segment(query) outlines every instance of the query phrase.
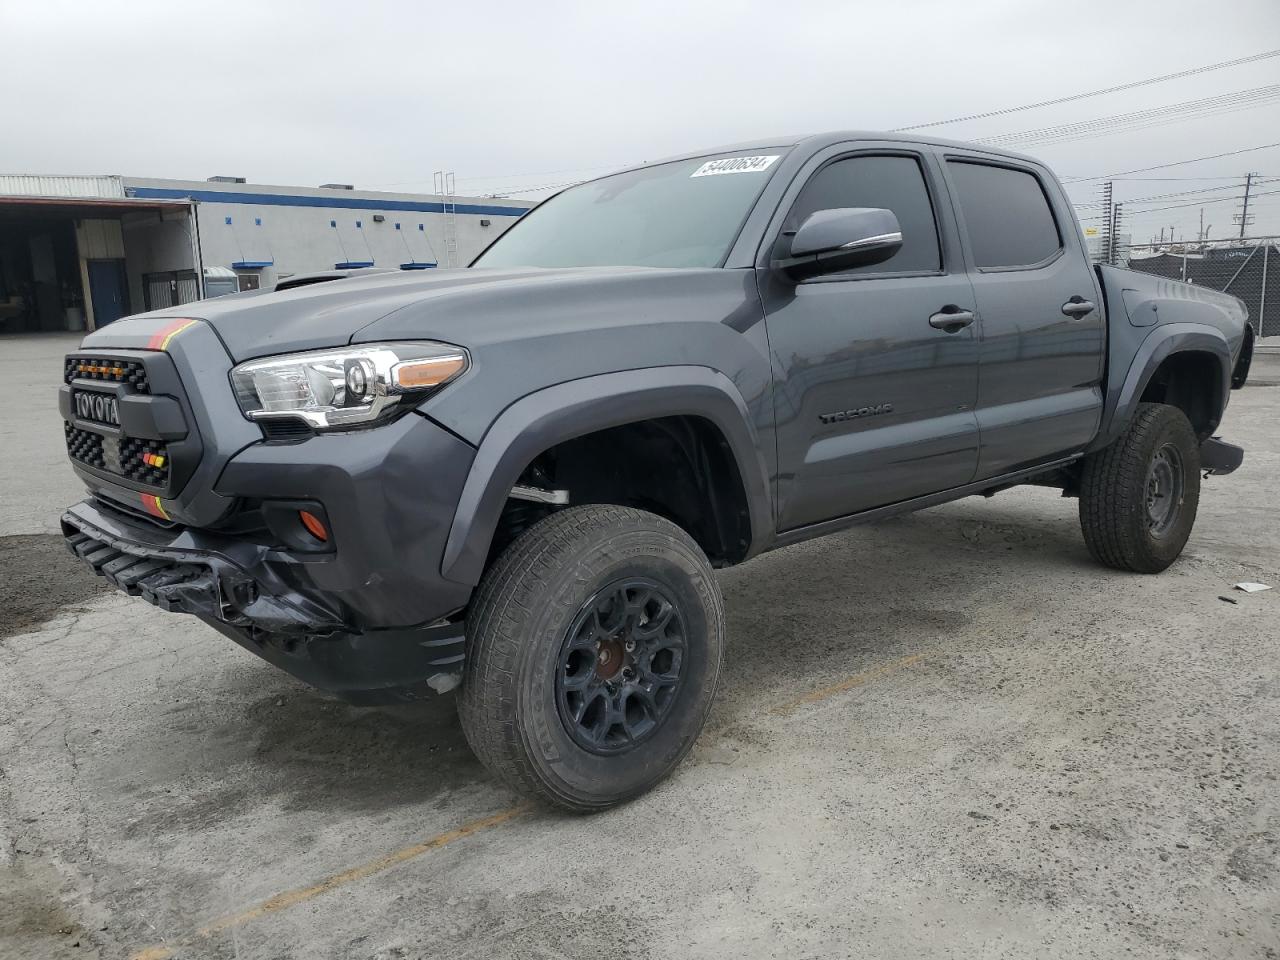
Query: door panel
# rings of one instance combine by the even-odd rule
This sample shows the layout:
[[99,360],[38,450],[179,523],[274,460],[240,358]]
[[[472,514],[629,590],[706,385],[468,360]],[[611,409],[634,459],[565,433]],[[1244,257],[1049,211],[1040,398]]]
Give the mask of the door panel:
[[779,470],[779,528],[785,530],[961,485],[973,479],[977,458],[977,426],[974,410],[977,388],[977,355],[973,326],[950,334],[929,326],[929,317],[947,304],[972,307],[972,291],[968,279],[964,275],[808,282],[782,289],[773,280],[766,284],[775,294],[765,298],[774,377]]
[[89,260],[87,264],[95,327],[99,328],[122,317],[127,313],[126,292],[124,272],[124,262],[120,260]]
[[[1006,163],[974,162],[978,157],[949,156],[945,165],[965,236],[979,315],[980,350],[977,413],[981,442],[977,478],[984,479],[1081,451],[1093,439],[1101,414],[1105,320],[1092,272],[1073,232],[1075,221],[1059,191],[1046,186],[1052,181],[1034,169]],[[1092,313],[1067,315],[1063,309],[1072,299],[1094,302]]]
[[1091,296],[1091,276],[1080,280],[1080,264],[1065,255],[1048,268],[1025,272],[982,274],[973,277],[981,324],[978,413],[981,442],[978,478],[990,477],[1082,450],[1094,438],[1102,411],[1101,373],[1104,342],[1101,307],[1078,321],[1062,314],[1061,307],[1073,296]]
[[782,205],[769,244],[817,210],[847,207],[886,208],[898,217],[904,246],[888,261],[794,284],[770,270],[767,253],[757,261],[774,374],[778,475],[776,492],[780,530],[788,530],[963,485],[975,475],[978,448],[976,324],[929,323],[934,314],[974,310],[974,299],[944,181],[931,150],[904,150],[901,144],[865,144],[833,147],[813,158]]

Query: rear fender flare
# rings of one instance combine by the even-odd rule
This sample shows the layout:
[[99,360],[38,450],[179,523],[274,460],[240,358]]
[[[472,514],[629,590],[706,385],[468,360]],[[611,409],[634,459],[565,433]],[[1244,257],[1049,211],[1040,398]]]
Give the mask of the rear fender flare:
[[1194,323],[1173,323],[1155,327],[1138,348],[1119,388],[1109,414],[1105,416],[1098,438],[1089,448],[1089,452],[1102,448],[1118,437],[1135,414],[1140,398],[1161,364],[1172,355],[1185,352],[1206,352],[1215,356],[1221,367],[1220,396],[1216,398],[1219,419],[1225,408],[1231,381],[1231,348],[1224,334],[1213,327]]
[[497,524],[510,491],[524,469],[539,454],[561,442],[599,430],[658,417],[687,415],[705,418],[719,429],[731,448],[746,493],[752,537],[747,556],[760,552],[772,529],[772,505],[768,492],[767,471],[749,408],[733,382],[722,373],[702,366],[672,366],[604,374],[562,383],[528,395],[506,408],[489,428],[479,446],[457,506],[442,560],[441,573],[447,579],[472,586],[479,583]]

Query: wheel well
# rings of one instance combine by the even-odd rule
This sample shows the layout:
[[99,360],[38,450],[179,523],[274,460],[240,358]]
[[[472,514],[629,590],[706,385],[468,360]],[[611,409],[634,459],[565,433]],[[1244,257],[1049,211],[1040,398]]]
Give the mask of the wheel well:
[[1213,354],[1201,351],[1186,351],[1172,354],[1162,362],[1144,388],[1140,401],[1162,403],[1177,407],[1185,413],[1200,440],[1207,438],[1219,424],[1222,412],[1222,371],[1219,359]]
[[[609,503],[640,508],[667,518],[689,533],[716,567],[736,563],[746,555],[751,537],[748,499],[733,452],[723,434],[710,420],[695,416],[673,416],[644,420],[594,432],[562,442],[538,455],[523,471],[517,484],[568,491],[568,504]],[[490,563],[521,531],[559,507],[512,498],[506,502],[489,552]]]

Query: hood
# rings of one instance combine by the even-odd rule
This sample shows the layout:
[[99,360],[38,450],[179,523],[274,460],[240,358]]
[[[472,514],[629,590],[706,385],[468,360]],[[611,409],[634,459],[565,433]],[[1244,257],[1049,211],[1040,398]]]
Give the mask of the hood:
[[[522,305],[550,294],[553,300],[577,301],[593,289],[597,298],[618,281],[638,275],[668,274],[673,271],[639,267],[492,270],[466,269],[401,272],[346,278],[273,293],[247,293],[192,303],[123,319],[87,337],[85,347],[133,346],[133,326],[150,330],[160,318],[199,318],[211,324],[236,363],[260,357],[390,338],[387,334],[408,339],[438,339],[466,345],[473,337],[479,317],[524,325]],[[484,330],[484,340],[497,331]]]

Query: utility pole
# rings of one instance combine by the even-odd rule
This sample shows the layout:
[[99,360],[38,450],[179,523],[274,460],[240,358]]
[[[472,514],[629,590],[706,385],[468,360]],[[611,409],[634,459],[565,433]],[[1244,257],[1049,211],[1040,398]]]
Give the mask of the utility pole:
[[1112,265],[1116,265],[1119,247],[1119,238],[1122,221],[1122,208],[1123,204],[1117,203],[1113,209],[1113,218],[1111,236],[1111,256],[1108,262]]
[[1114,216],[1113,199],[1113,182],[1107,180],[1102,186],[1101,192],[1102,196],[1102,205],[1104,212],[1104,233],[1099,251],[1099,261],[1108,264],[1112,264],[1113,242],[1113,233],[1112,229]]
[[1247,227],[1251,222],[1250,216],[1248,212],[1248,207],[1253,177],[1257,177],[1257,173],[1247,173],[1245,182],[1241,213],[1233,217],[1233,221],[1240,223],[1239,237],[1242,241],[1245,237]]

